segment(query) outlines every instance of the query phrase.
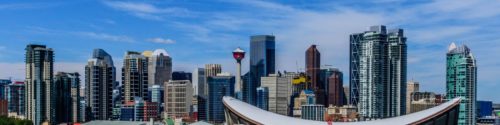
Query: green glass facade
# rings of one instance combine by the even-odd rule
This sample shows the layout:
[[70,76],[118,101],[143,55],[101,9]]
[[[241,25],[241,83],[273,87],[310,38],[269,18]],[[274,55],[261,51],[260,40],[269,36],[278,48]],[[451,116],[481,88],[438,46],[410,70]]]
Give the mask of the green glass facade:
[[459,110],[458,125],[472,125],[476,124],[476,110],[477,76],[477,72],[476,61],[470,50],[466,45],[462,45],[458,47],[453,43],[452,43],[449,48],[447,55],[447,61],[446,84],[446,99],[452,99],[456,97],[461,97],[462,99],[460,105]]

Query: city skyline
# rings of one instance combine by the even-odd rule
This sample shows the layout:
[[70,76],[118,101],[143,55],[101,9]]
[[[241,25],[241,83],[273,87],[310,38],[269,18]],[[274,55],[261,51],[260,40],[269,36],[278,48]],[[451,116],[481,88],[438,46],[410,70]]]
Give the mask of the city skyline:
[[[100,48],[110,53],[117,69],[122,68],[124,53],[128,50],[141,52],[145,50],[164,49],[172,56],[174,71],[190,71],[210,63],[222,64],[223,70],[235,73],[235,64],[230,52],[237,47],[250,51],[248,42],[251,35],[270,34],[276,36],[276,71],[303,71],[304,61],[301,57],[309,45],[316,44],[322,55],[322,64],[328,64],[338,68],[345,73],[349,71],[349,33],[365,31],[371,25],[386,25],[390,28],[403,28],[408,39],[408,78],[420,82],[422,91],[433,91],[441,94],[445,93],[446,59],[447,46],[452,42],[465,43],[473,50],[478,62],[478,100],[492,100],[499,103],[500,98],[495,98],[495,88],[499,88],[500,84],[495,76],[500,67],[495,54],[499,52],[500,42],[499,36],[494,36],[500,24],[494,21],[499,18],[500,12],[493,8],[500,3],[485,3],[484,1],[456,3],[444,6],[448,1],[399,2],[387,1],[396,4],[383,7],[369,5],[384,5],[388,3],[352,3],[348,2],[330,3],[325,5],[300,2],[293,3],[254,1],[218,1],[217,6],[222,8],[216,11],[199,3],[168,2],[164,3],[150,3],[104,1],[100,2],[68,2],[46,3],[29,2],[19,3],[5,3],[0,6],[0,15],[8,17],[0,22],[5,28],[0,31],[0,68],[11,72],[0,72],[0,78],[11,78],[24,81],[24,48],[29,43],[43,44],[55,50],[54,72],[78,72],[84,75],[84,67],[94,48]],[[242,73],[248,72],[248,58],[242,61]],[[80,4],[88,4],[93,11],[84,13],[85,9]],[[345,74],[343,84],[348,85],[349,74]],[[67,10],[68,7],[79,11],[63,12],[55,12],[61,10]],[[83,16],[100,11],[104,12],[91,17]],[[255,17],[250,13],[256,11],[261,14],[269,13]],[[211,55],[198,58],[191,58],[199,54],[207,54]],[[242,8],[222,7],[224,5],[232,5]],[[394,14],[390,14],[391,10],[399,10]],[[474,5],[483,7],[476,10]],[[256,20],[263,16],[265,20]],[[116,74],[122,74],[118,69]],[[404,11],[405,6],[410,9]],[[254,9],[262,9],[262,12]],[[422,12],[416,12],[428,8]]]

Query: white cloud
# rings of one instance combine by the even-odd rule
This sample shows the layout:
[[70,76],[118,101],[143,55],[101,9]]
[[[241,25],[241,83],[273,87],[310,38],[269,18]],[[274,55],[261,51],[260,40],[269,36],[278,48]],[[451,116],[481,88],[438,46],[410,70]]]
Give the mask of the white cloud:
[[85,37],[89,37],[90,38],[103,40],[108,41],[125,42],[131,43],[136,41],[134,39],[128,36],[122,35],[113,35],[104,33],[88,32],[76,32],[75,34]]
[[131,2],[113,1],[104,1],[104,4],[114,9],[125,11],[137,17],[150,20],[155,20],[159,21],[163,20],[164,15],[165,16],[186,16],[189,12],[187,9],[175,7],[161,8],[155,6],[151,4],[135,2]]
[[156,37],[157,38],[153,38],[147,39],[147,41],[155,43],[168,44],[172,44],[176,42],[177,41],[171,40],[173,39],[168,39],[167,37],[167,39]]

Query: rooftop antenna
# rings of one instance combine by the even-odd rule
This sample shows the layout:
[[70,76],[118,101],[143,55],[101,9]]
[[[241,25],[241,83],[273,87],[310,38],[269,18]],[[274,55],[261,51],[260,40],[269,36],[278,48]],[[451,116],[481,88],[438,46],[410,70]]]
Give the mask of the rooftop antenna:
[[298,61],[296,59],[296,66],[297,74],[299,72]]

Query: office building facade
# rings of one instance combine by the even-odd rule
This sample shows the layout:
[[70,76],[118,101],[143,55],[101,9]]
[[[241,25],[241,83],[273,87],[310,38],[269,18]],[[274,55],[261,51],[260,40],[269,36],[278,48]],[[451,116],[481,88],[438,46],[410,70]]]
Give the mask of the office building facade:
[[447,63],[446,70],[447,68],[446,77],[446,98],[451,99],[457,97],[463,98],[460,105],[459,122],[458,120],[459,125],[467,125],[476,123],[476,111],[477,89],[477,67],[475,58],[472,54],[470,49],[465,45],[457,46],[453,42],[449,47],[447,54]]
[[151,101],[148,97],[148,58],[140,53],[132,51],[127,51],[123,62],[122,75],[122,83],[121,98],[122,102],[127,102],[134,101],[135,96],[136,97],[140,97],[145,101]]
[[54,105],[56,106],[55,110],[56,116],[56,124],[66,123],[66,124],[70,123],[74,123],[83,122],[78,120],[82,119],[81,118],[80,113],[80,95],[79,97],[80,75],[76,72],[74,73],[58,72],[55,77],[55,88],[56,86],[55,92],[57,103]]
[[318,104],[326,105],[341,106],[345,105],[347,104],[343,86],[343,74],[339,69],[335,68],[331,68],[327,69],[323,69],[322,72],[322,76],[326,77],[325,78],[321,78],[325,80],[321,80],[320,79],[326,88],[326,93],[325,91],[326,96],[324,97],[325,103],[322,103],[318,102]]
[[116,70],[113,63],[112,57],[108,53],[101,49],[94,49],[92,56],[85,67],[85,102],[86,106],[84,112],[89,115],[83,116],[88,120],[107,120],[111,118],[113,105],[113,86],[116,81]]
[[412,112],[411,110],[412,104],[411,106],[412,97],[412,93],[417,92],[419,92],[419,82],[414,81],[412,80],[413,81],[408,81],[407,85],[406,100],[406,114],[408,114]]
[[26,107],[26,117],[28,120],[32,120],[34,125],[39,125],[45,122],[49,123],[54,124],[55,116],[55,108],[54,89],[53,68],[54,56],[54,51],[50,48],[46,48],[46,45],[41,45],[29,44],[26,48],[25,60],[26,64],[26,77],[25,84],[26,92],[25,96],[26,102],[25,109]]
[[224,107],[222,102],[222,98],[225,96],[234,96],[234,88],[235,80],[234,76],[226,75],[219,75],[217,76],[213,76],[207,77],[208,90],[208,94],[207,103],[208,103],[207,110],[207,121],[211,122],[212,123],[222,123],[225,121],[224,112]]
[[313,104],[309,104],[307,105],[302,105],[301,108],[301,118],[303,119],[319,121],[324,121],[325,113],[325,109],[323,105]]
[[257,92],[256,97],[257,95],[256,106],[264,110],[268,110],[269,106],[268,101],[269,103],[269,89],[266,87],[258,87],[256,91]]
[[268,111],[274,112],[275,113],[284,115],[288,115],[288,98],[290,97],[289,90],[289,86],[291,86],[291,82],[287,78],[282,76],[281,73],[277,73],[279,74],[271,74],[267,77],[262,77],[261,80],[261,87],[266,87],[268,90],[268,96],[267,94],[268,102],[267,100],[268,106]]
[[260,86],[260,78],[275,73],[275,36],[269,35],[258,35],[250,37],[250,69],[248,78],[246,84],[242,86],[242,90],[243,100],[244,101],[253,105],[256,105],[256,88]]
[[170,80],[165,86],[165,93],[164,97],[165,103],[164,108],[165,106],[165,116],[170,118],[183,117],[189,116],[190,111],[190,107],[192,103],[193,94],[192,86],[191,82],[188,80]]
[[25,112],[25,87],[24,82],[21,81],[17,81],[13,83],[8,85],[7,92],[8,109],[9,113],[9,117],[11,117],[24,118]]

